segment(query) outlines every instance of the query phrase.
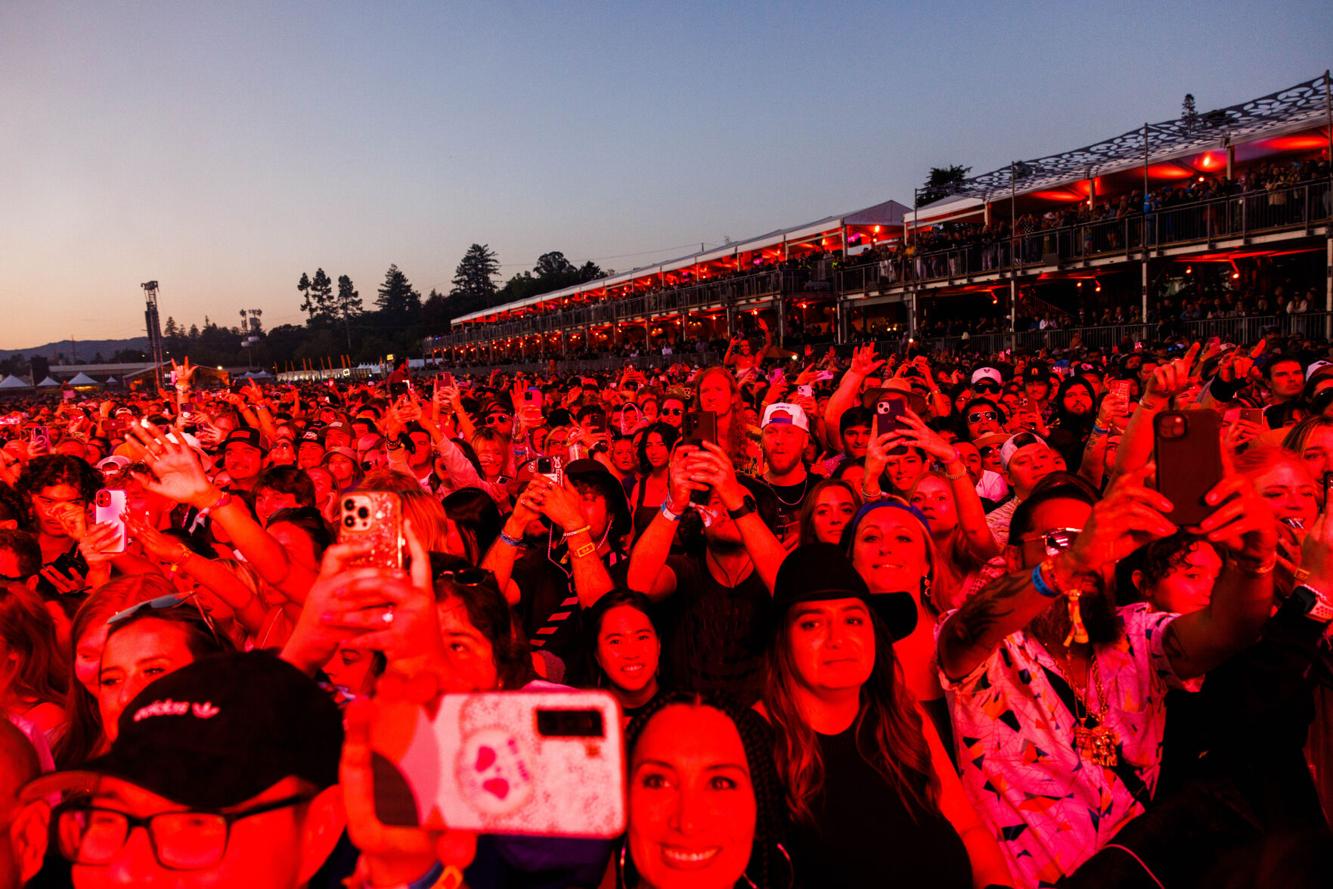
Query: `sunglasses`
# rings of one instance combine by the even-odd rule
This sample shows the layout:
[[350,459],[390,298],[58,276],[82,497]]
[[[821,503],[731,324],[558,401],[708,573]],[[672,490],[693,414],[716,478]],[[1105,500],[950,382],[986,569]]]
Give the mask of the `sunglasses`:
[[967,421],[974,424],[986,420],[997,420],[998,414],[994,411],[974,411],[967,416]]
[[683,408],[670,408],[668,409],[661,409],[660,414],[668,416],[682,416],[684,412]]
[[1055,528],[1040,534],[1025,536],[1023,540],[1041,540],[1046,556],[1054,556],[1069,549],[1082,530],[1081,528]]
[[974,390],[982,392],[999,393],[1001,389],[1000,385],[990,381],[981,381],[972,385]]
[[504,414],[492,414],[487,416],[485,421],[487,425],[507,425],[512,423],[512,417]]
[[182,606],[188,603],[193,605],[200,618],[218,644],[222,645],[221,637],[213,620],[203,608],[195,592],[183,594],[169,594],[144,601],[113,614],[106,622],[109,627],[126,622],[147,611],[166,610]]

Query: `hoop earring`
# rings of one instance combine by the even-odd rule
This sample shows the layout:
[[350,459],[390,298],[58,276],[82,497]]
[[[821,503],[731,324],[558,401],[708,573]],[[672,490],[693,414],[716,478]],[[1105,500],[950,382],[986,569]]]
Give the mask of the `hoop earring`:
[[790,856],[784,845],[780,842],[777,842],[776,847],[781,854],[786,863],[788,872],[788,879],[785,885],[790,889],[795,885],[795,874],[794,865]]
[[616,886],[620,889],[625,889],[625,870],[627,846],[627,840],[621,844],[616,861]]
[[931,580],[929,576],[921,578],[921,598],[924,603],[934,606],[931,596]]

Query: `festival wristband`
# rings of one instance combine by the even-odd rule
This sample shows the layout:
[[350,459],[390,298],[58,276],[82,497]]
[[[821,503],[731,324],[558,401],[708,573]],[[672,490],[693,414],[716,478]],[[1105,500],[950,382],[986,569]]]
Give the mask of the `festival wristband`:
[[1033,569],[1031,575],[1031,581],[1033,586],[1039,594],[1047,598],[1053,599],[1059,597],[1059,592],[1049,585],[1044,578],[1042,574],[1042,570],[1049,562],[1044,562]]
[[506,533],[502,527],[499,537],[506,544],[515,548],[524,548],[525,544],[523,539],[513,537]]
[[670,508],[670,503],[668,499],[662,503],[659,510],[662,515],[668,520],[672,522],[679,522],[682,518],[682,514],[674,512]]

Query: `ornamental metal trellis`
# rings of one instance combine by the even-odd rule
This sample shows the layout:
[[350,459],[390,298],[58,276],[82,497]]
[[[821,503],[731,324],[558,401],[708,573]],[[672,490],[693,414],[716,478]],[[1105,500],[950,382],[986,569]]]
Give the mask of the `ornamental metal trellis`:
[[963,181],[950,195],[986,199],[1013,191],[1023,192],[1062,185],[1089,175],[1143,164],[1145,157],[1164,158],[1254,138],[1307,120],[1316,125],[1326,117],[1327,87],[1331,73],[1327,71],[1316,78],[1240,104],[1157,123],[1141,125],[1118,136],[1085,147],[1011,164]]

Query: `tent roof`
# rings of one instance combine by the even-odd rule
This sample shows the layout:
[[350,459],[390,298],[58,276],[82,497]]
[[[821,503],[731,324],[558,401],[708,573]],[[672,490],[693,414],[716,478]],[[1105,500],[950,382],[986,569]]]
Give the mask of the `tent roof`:
[[806,238],[851,225],[901,225],[910,208],[893,199],[866,208],[832,216],[784,229],[775,230],[762,235],[652,265],[638,267],[622,273],[498,306],[482,309],[454,319],[454,323],[461,323],[581,293],[619,286],[647,275],[665,273],[750,252],[756,250]]
[[104,385],[109,385],[118,383],[120,381],[114,376],[108,376],[104,381]]
[[83,372],[80,372],[68,381],[70,385],[79,386],[95,386],[101,384]]
[[1158,123],[1141,125],[1117,136],[1084,147],[1014,163],[964,181],[954,194],[922,209],[918,215],[930,219],[936,216],[935,208],[962,195],[983,200],[1004,198],[1012,191],[1020,194],[1063,185],[1095,175],[1104,175],[1143,165],[1146,158],[1150,163],[1164,161],[1228,144],[1237,144],[1325,123],[1327,72],[1311,80],[1241,104],[1199,113],[1189,120],[1180,117]]
[[37,387],[42,388],[46,388],[59,387],[61,384],[50,376],[48,376],[40,382],[36,384]]
[[16,376],[11,374],[0,380],[0,389],[9,389],[30,388],[31,384]]

